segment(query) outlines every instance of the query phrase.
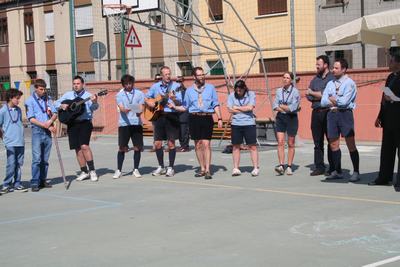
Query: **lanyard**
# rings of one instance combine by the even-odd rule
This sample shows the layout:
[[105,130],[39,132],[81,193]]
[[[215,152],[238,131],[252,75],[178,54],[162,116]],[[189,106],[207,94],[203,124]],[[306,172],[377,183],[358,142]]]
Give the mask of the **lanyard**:
[[38,99],[39,97],[34,93],[33,97],[40,108],[42,112],[43,113],[47,113],[48,107],[47,100],[47,96],[44,100],[43,98],[44,106],[44,107],[41,105]]
[[292,87],[293,89],[292,85],[289,89],[290,90],[286,99],[286,102],[285,100],[285,96],[284,98],[285,91],[289,91],[287,90],[282,89],[282,103],[286,105],[287,105],[287,103],[291,94],[293,90]]
[[84,88],[82,91],[78,93],[75,91],[74,92],[75,97],[77,97],[81,98],[85,92]]
[[[242,106],[246,105],[251,101],[247,101],[247,96],[243,96],[243,98],[239,99],[237,99],[240,106]],[[243,100],[243,102],[240,101]]]
[[10,110],[12,109],[7,106],[7,108],[10,118],[12,122],[12,123],[16,123],[18,121],[19,117],[19,113],[17,109],[14,109],[17,111],[17,115],[15,119],[13,118]]
[[125,90],[124,91],[125,95],[128,100],[129,104],[132,104],[135,94],[135,89],[132,89],[133,93],[132,92],[132,97],[130,98]]

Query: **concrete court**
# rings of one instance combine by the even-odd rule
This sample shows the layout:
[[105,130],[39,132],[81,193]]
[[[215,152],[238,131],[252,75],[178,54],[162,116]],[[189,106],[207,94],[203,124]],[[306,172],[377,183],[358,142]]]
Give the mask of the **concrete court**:
[[[213,180],[207,181],[201,178],[194,178],[192,165],[197,166],[194,152],[178,153],[176,163],[177,175],[172,178],[161,177],[155,178],[149,174],[157,165],[154,153],[146,152],[142,155],[142,179],[133,178],[130,174],[133,154],[127,154],[124,165],[125,177],[113,181],[112,176],[116,163],[116,137],[99,137],[92,145],[95,156],[95,163],[101,178],[99,182],[72,182],[67,192],[63,186],[55,150],[53,148],[49,174],[56,186],[36,193],[11,193],[0,197],[0,244],[1,266],[231,266],[362,266],[387,259],[396,261],[383,266],[400,266],[400,259],[394,258],[400,255],[400,194],[395,192],[392,187],[370,187],[365,184],[374,178],[379,164],[379,146],[359,146],[361,161],[362,181],[356,184],[347,183],[347,179],[333,183],[320,182],[321,177],[312,177],[308,175],[313,156],[313,148],[310,143],[297,148],[295,161],[298,166],[293,176],[276,176],[273,169],[277,161],[275,149],[261,152],[261,176],[253,178],[247,173],[235,178],[231,177],[231,155],[215,151],[213,158],[215,174]],[[73,179],[77,166],[73,153],[67,149],[67,140],[62,138],[60,144],[69,181]],[[25,164],[23,171],[23,181],[29,180],[31,158],[30,141],[27,137]],[[3,178],[5,170],[5,152],[1,145],[0,161],[0,172]],[[343,167],[348,170],[351,165],[347,149],[343,148]],[[248,154],[243,152],[242,170],[251,171]],[[148,145],[152,140],[146,139]]]

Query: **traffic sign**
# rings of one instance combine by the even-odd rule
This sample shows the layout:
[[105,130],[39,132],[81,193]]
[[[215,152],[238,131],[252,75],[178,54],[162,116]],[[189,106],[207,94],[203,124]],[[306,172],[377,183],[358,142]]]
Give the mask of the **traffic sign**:
[[106,47],[103,43],[99,41],[94,41],[90,46],[90,54],[92,58],[97,59],[102,59],[106,54]]
[[130,28],[130,29],[125,42],[125,47],[129,47],[131,48],[138,47],[142,47],[142,45],[136,32],[133,25]]

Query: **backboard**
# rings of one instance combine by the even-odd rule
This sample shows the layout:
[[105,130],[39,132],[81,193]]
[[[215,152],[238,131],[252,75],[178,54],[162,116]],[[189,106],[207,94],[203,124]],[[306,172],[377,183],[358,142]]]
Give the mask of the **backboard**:
[[[159,9],[161,0],[102,0],[102,6],[109,4],[120,4],[125,5],[129,7],[131,7],[131,13],[137,13],[146,12]],[[125,12],[124,10],[122,11],[114,10],[113,13],[114,14]],[[103,18],[107,15],[104,11],[104,7],[103,10]]]

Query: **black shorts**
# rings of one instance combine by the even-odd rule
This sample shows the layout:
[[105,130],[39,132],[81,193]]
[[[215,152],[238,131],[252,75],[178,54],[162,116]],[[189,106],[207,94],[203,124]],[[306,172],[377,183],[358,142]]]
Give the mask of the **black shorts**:
[[212,138],[214,123],[212,115],[207,115],[203,116],[190,114],[189,117],[189,129],[190,135],[192,140],[211,140]]
[[120,147],[128,147],[130,139],[131,141],[132,139],[133,146],[140,148],[143,148],[143,127],[140,125],[132,125],[128,126],[120,126],[118,129],[118,143]]
[[352,110],[338,110],[334,112],[333,111],[329,111],[327,116],[328,134],[328,138],[339,138],[340,136],[345,137],[352,137],[355,135],[354,130],[354,119]]
[[165,113],[160,116],[157,120],[153,122],[154,132],[154,141],[170,140],[173,141],[177,140],[179,138],[180,130],[180,126],[179,117],[178,113],[173,112],[175,113]]
[[233,125],[231,127],[231,143],[234,145],[238,145],[243,144],[243,140],[245,140],[247,146],[248,145],[253,145],[257,143],[256,125],[241,126]]
[[89,145],[90,141],[91,135],[93,128],[92,122],[89,120],[85,120],[83,121],[76,121],[73,123],[68,125],[67,130],[68,137],[69,141],[69,145],[71,150],[78,149],[83,145]]
[[297,114],[287,114],[281,113],[279,112],[276,117],[276,123],[275,121],[276,131],[279,132],[287,132],[288,136],[295,136],[297,135],[298,127],[298,118]]

